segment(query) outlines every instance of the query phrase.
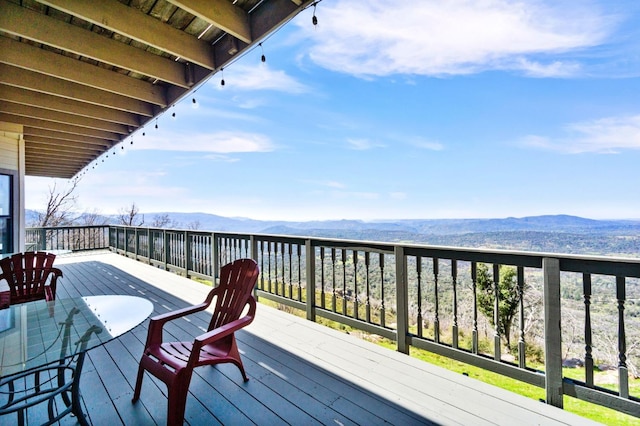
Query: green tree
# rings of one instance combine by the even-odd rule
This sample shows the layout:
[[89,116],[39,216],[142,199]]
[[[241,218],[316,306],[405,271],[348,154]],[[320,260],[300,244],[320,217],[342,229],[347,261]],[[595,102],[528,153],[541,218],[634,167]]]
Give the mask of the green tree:
[[[499,269],[498,290],[498,329],[501,335],[505,340],[506,346],[510,348],[510,339],[512,322],[518,310],[521,296],[517,280],[517,273],[516,268],[504,265],[500,265]],[[495,327],[495,296],[496,292],[494,278],[487,265],[480,262],[477,266],[477,294],[478,306],[482,314],[488,318],[491,324]]]

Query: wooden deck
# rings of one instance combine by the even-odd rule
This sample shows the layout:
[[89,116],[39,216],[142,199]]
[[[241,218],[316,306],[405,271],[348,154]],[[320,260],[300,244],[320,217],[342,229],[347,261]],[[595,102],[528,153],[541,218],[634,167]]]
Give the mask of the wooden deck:
[[[396,425],[438,424],[449,425],[573,425],[594,423],[575,415],[431,365],[376,345],[259,304],[256,321],[237,335],[250,382],[244,383],[237,369],[230,365],[198,369],[192,381],[186,409],[185,423],[190,425],[243,424],[272,425],[290,424],[361,425],[391,424]],[[85,411],[93,425],[143,425],[166,424],[166,388],[146,374],[140,401],[134,405],[131,401],[138,359],[143,349],[147,322],[118,339],[90,351],[81,382]],[[80,255],[59,256],[55,263],[65,274],[58,287],[58,298],[83,295],[128,294],[146,297],[154,303],[154,315],[202,301],[207,291],[206,287],[193,281],[106,251]],[[183,339],[201,332],[208,321],[205,314],[193,316],[191,321],[180,320],[168,329],[175,339]],[[35,409],[29,420],[29,425],[42,422]],[[68,416],[61,424],[76,424],[75,419]],[[12,424],[14,419],[0,419],[0,424]]]

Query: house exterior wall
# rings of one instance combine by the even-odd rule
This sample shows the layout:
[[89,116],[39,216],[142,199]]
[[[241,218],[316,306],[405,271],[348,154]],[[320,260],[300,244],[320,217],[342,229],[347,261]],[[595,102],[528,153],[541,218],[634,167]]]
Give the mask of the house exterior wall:
[[25,231],[25,204],[24,200],[25,152],[25,145],[23,133],[23,126],[11,123],[0,122],[0,173],[5,174],[13,175],[13,196],[12,205],[13,227],[13,251],[24,251]]

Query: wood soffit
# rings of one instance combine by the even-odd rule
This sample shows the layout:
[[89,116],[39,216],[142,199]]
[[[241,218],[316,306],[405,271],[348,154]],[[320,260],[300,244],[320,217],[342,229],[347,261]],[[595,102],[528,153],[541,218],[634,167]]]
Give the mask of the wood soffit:
[[281,26],[314,1],[307,0],[0,0],[0,121],[22,125],[24,129],[26,175],[71,178],[103,154],[186,96],[200,84]]

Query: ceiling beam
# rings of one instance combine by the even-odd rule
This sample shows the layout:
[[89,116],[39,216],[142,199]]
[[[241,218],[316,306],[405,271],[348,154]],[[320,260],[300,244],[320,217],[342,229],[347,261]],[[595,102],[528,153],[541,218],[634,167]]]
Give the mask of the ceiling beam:
[[132,114],[64,98],[54,96],[33,91],[22,89],[0,84],[0,100],[3,100],[28,106],[39,107],[55,111],[117,123],[134,127],[139,127],[140,123],[138,117]]
[[61,153],[55,153],[33,149],[25,148],[26,153],[33,154],[31,155],[32,161],[26,164],[47,164],[47,160],[49,160],[49,167],[51,167],[50,160],[53,159],[58,160],[58,164],[51,168],[64,167],[68,167],[72,166],[76,167],[83,166],[94,160],[91,156],[68,155]]
[[24,116],[9,114],[0,109],[0,121],[18,124],[28,127],[66,133],[82,136],[87,136],[90,138],[97,138],[116,143],[125,137],[116,133],[72,125],[42,120]]
[[149,103],[71,82],[31,71],[0,63],[0,83],[38,92],[93,104],[148,117],[153,117],[153,108]]
[[209,44],[196,38],[134,8],[127,6],[116,0],[39,0],[39,2],[104,28],[171,54],[211,70],[216,68],[214,60],[213,49]]
[[175,61],[101,35],[91,31],[48,16],[15,4],[0,0],[2,11],[0,15],[0,30],[10,34],[28,39],[55,48],[117,67],[121,68],[186,88],[191,86],[187,83],[185,65]]
[[239,39],[245,43],[249,44],[253,41],[250,27],[248,14],[242,9],[234,5],[227,0],[168,0],[169,2],[194,15],[208,22]]
[[25,148],[28,147],[34,149],[57,151],[61,152],[83,154],[85,153],[90,154],[96,157],[102,154],[104,150],[96,148],[88,148],[84,146],[80,146],[69,143],[64,143],[57,141],[52,142],[44,138],[30,137],[25,140]]
[[8,38],[0,36],[0,62],[73,82],[151,103],[163,108],[167,106],[164,87],[157,85],[121,74],[68,57]]
[[76,175],[77,171],[81,169],[84,165],[77,167],[53,168],[52,170],[51,166],[37,164],[32,164],[26,163],[25,174],[29,176],[37,176],[57,178],[69,179]]
[[75,116],[75,115],[53,111],[42,108],[22,105],[4,101],[0,101],[0,111],[9,114],[32,118],[40,120],[54,122],[110,132],[116,133],[122,135],[129,135],[127,127],[122,125],[91,118]]
[[250,18],[251,28],[251,32],[255,40],[265,37],[272,32],[277,30],[281,24],[297,14],[301,10],[314,0],[303,0],[302,5],[298,6],[290,0],[272,0],[267,2],[261,2],[251,14]]
[[74,142],[81,143],[85,145],[93,145],[107,149],[114,145],[117,141],[77,135],[70,133],[60,132],[52,130],[34,128],[26,126],[27,127],[23,127],[23,133],[25,137],[29,137],[30,139],[37,138],[47,139],[51,141]]

